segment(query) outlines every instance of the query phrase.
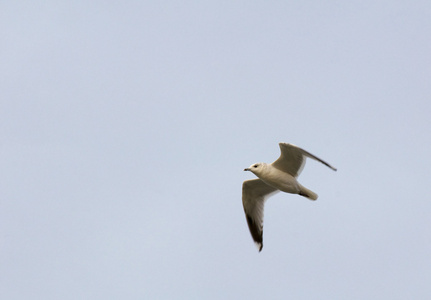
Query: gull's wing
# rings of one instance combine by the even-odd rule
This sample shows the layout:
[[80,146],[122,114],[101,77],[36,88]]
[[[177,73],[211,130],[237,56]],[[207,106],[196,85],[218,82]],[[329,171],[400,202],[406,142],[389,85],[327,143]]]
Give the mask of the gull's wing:
[[265,200],[270,196],[278,191],[277,189],[265,184],[262,180],[258,179],[251,180],[243,181],[242,197],[243,205],[249,229],[253,239],[258,247],[259,251],[261,251],[263,246],[263,228],[264,206]]
[[306,158],[307,157],[314,159],[322,163],[330,168],[336,172],[337,169],[321,159],[306,151],[292,144],[283,143],[279,143],[281,154],[277,160],[271,164],[278,169],[283,171],[295,177],[299,176],[305,164]]

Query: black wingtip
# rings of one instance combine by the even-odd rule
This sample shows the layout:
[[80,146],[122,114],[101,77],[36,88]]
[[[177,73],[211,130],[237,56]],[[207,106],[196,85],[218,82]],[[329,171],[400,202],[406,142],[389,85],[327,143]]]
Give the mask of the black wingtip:
[[257,225],[250,216],[246,214],[246,218],[250,232],[255,243],[260,253],[263,247],[263,232],[258,229],[259,228]]

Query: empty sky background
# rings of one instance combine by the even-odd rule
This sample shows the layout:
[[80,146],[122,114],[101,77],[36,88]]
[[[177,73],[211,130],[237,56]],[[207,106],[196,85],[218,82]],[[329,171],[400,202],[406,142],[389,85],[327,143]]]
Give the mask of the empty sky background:
[[[0,2],[1,51],[0,120],[0,299],[425,299],[431,297],[431,201],[430,197],[431,143],[431,5],[430,1],[11,1]],[[268,200],[265,210],[264,249],[259,254],[249,234],[241,202],[241,182],[255,176],[242,170],[257,161],[271,162],[279,156],[278,142],[295,143],[339,168],[337,173],[309,159],[299,181],[320,195],[316,203],[295,195],[280,193]]]

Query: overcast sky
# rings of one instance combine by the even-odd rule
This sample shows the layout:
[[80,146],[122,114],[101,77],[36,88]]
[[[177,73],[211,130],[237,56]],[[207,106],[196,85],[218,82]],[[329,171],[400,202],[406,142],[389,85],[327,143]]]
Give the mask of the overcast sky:
[[[0,169],[0,299],[424,299],[431,298],[431,199],[430,195],[431,145],[431,1],[5,1],[0,2]],[[242,182],[255,176],[242,170],[255,162],[271,162],[279,157],[278,142],[294,143],[339,168],[337,173],[310,159],[298,180],[320,196],[315,203],[297,195],[281,193],[269,199],[265,206],[264,248],[259,254],[248,231],[241,200]]]

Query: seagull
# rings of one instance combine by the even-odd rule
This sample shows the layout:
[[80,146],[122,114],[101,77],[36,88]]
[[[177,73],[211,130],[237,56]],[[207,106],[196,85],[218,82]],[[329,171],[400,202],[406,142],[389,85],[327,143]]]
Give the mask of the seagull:
[[247,180],[243,182],[242,193],[242,200],[248,226],[252,237],[260,253],[263,247],[263,227],[264,205],[266,199],[277,192],[282,191],[287,193],[298,194],[310,200],[316,200],[318,195],[300,184],[297,179],[304,167],[307,156],[320,162],[335,171],[337,171],[337,169],[321,159],[295,145],[286,143],[279,143],[281,154],[279,158],[271,164],[263,163],[255,163],[243,171],[249,171],[256,175],[258,179]]

